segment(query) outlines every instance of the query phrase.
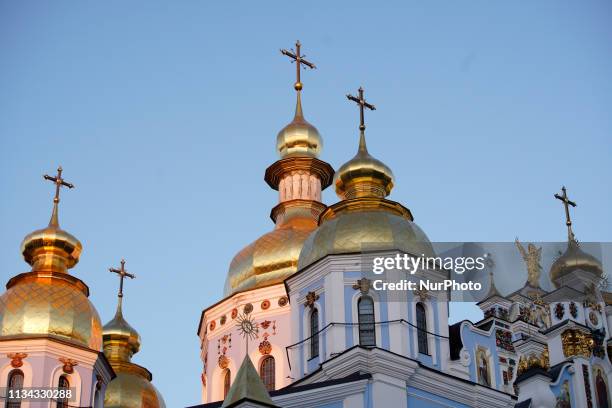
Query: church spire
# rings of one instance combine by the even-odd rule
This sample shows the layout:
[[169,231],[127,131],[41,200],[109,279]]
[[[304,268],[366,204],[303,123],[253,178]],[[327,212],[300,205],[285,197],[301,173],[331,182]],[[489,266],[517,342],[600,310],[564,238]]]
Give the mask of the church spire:
[[60,193],[61,187],[66,187],[70,189],[74,188],[74,185],[70,183],[65,181],[62,177],[62,173],[63,169],[60,165],[57,170],[56,176],[50,176],[45,174],[43,177],[45,180],[52,181],[56,186],[54,199],[53,200],[54,205],[53,206],[52,215],[49,224],[50,227],[54,227],[59,228],[58,211],[58,207],[60,200]]
[[322,145],[322,139],[315,127],[305,120],[303,113],[301,94],[303,87],[301,80],[301,69],[305,68],[315,69],[316,67],[313,63],[305,59],[305,55],[301,54],[301,43],[297,41],[294,49],[289,50],[281,49],[281,54],[290,58],[292,63],[296,64],[296,80],[293,87],[296,91],[296,105],[295,114],[292,122],[280,131],[277,137],[277,150],[281,158],[306,156],[307,157],[318,157],[321,151]]
[[33,271],[66,273],[68,269],[74,267],[78,261],[82,250],[82,246],[78,239],[64,230],[60,229],[59,220],[59,205],[61,188],[66,187],[71,189],[75,186],[62,178],[62,166],[58,167],[56,176],[44,175],[43,178],[55,184],[55,193],[53,201],[53,208],[51,217],[47,227],[33,232],[26,236],[23,241],[21,247],[24,260],[31,265]]
[[568,198],[566,187],[562,185],[562,194],[555,194],[554,197],[559,200],[563,202],[564,208],[565,210],[566,224],[568,231],[568,241],[570,242],[575,241],[575,236],[572,229],[572,223],[570,214],[569,207],[575,207],[578,205],[573,201]]
[[113,319],[103,327],[103,340],[104,352],[110,362],[130,362],[133,355],[139,351],[140,347],[140,337],[137,331],[127,323],[122,314],[122,306],[124,279],[126,277],[134,279],[135,275],[128,273],[125,267],[125,260],[122,259],[119,268],[109,268],[109,272],[118,274],[120,280],[116,313]]
[[360,133],[358,150],[356,155],[339,169],[334,178],[335,180],[336,192],[341,199],[349,199],[363,197],[368,197],[383,198],[388,195],[393,187],[393,173],[385,164],[371,156],[367,149],[365,134],[366,128],[364,114],[365,109],[376,110],[375,106],[365,100],[363,87],[358,88],[358,97],[348,94],[347,99],[356,103],[359,108],[360,122],[359,127]]

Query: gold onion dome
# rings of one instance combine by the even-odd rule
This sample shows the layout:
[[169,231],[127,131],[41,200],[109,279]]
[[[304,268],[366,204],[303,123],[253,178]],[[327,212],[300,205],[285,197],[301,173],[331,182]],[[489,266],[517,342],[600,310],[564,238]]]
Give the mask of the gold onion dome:
[[593,274],[598,277],[603,276],[603,270],[601,262],[598,259],[582,250],[572,234],[570,237],[566,251],[552,264],[549,274],[551,281],[555,283],[574,272],[580,270],[592,273]]
[[295,115],[292,121],[279,132],[277,136],[277,151],[282,158],[301,156],[318,158],[322,150],[323,142],[318,130],[304,118],[301,103],[301,92],[297,91],[297,98]]
[[124,318],[122,312],[122,304],[120,299],[114,318],[103,326],[103,332],[104,352],[110,360],[129,361],[133,355],[139,351],[141,342],[140,335]]
[[414,222],[410,211],[399,203],[385,199],[393,187],[394,180],[392,171],[385,164],[371,156],[367,150],[363,125],[360,136],[359,148],[356,156],[339,168],[334,177],[337,195],[343,200],[327,208],[321,215],[318,228],[305,241],[298,262],[299,270],[331,254],[344,254],[378,250],[397,250],[411,254],[432,256],[434,252],[428,237]]
[[[24,338],[44,336],[66,341],[100,351],[102,343],[101,321],[95,308],[88,298],[90,290],[81,280],[68,274],[68,270],[77,264],[83,246],[74,236],[60,228],[58,215],[59,187],[57,189],[51,219],[47,227],[28,234],[24,239],[21,245],[24,260],[33,267],[31,272],[23,273],[11,278],[6,286],[7,290],[0,298],[0,336]],[[61,169],[57,178],[45,177],[50,180],[72,186],[61,179]]]
[[382,162],[376,159],[370,155],[367,149],[364,130],[360,132],[359,147],[357,153],[354,157],[339,168],[334,177],[334,183],[337,195],[342,199],[373,196],[383,198],[389,195],[394,185],[394,177],[391,169]]
[[283,206],[274,208],[286,212],[282,214],[274,214],[277,225],[273,231],[265,234],[243,249],[232,259],[226,280],[224,292],[226,296],[232,293],[249,289],[271,285],[280,282],[297,271],[298,261],[303,244],[313,230],[317,227],[316,219],[312,213],[319,214],[323,209],[325,205],[314,202],[307,203],[306,200],[294,200]]
[[110,382],[105,391],[104,408],[165,408],[165,403],[162,396],[152,383],[152,374],[145,368],[131,362],[131,357],[139,351],[141,342],[139,334],[124,318],[122,312],[122,298],[120,297],[116,313],[113,319],[105,325],[103,331],[104,353],[116,374],[115,378]]

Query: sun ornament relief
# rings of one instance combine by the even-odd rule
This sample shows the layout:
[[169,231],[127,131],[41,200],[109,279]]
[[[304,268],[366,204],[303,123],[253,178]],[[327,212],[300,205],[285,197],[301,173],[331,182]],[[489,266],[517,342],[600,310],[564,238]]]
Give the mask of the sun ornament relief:
[[[255,322],[250,314],[241,314],[236,321],[236,326],[238,330],[242,337],[247,338],[245,339],[250,340],[254,339],[258,337],[259,325]],[[251,305],[251,309],[253,307],[250,303],[247,305]]]

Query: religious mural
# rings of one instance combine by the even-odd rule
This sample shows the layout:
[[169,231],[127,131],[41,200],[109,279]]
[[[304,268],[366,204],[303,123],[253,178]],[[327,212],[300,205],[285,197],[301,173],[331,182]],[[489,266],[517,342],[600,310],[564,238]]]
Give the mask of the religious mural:
[[609,388],[607,383],[605,374],[601,367],[595,365],[594,370],[594,380],[596,399],[598,408],[608,408],[612,407],[612,405],[610,402],[610,395]]
[[490,373],[490,369],[489,362],[487,356],[487,350],[482,347],[478,347],[476,354],[476,362],[478,383],[487,386],[491,385]]
[[556,403],[555,408],[571,408],[571,402],[569,385],[569,381],[565,380],[562,385],[559,393],[556,398]]

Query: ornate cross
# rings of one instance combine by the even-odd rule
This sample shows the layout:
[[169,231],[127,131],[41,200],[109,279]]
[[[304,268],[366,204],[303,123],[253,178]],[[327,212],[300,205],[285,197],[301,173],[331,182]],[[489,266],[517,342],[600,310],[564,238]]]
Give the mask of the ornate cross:
[[60,188],[63,186],[67,187],[70,189],[74,188],[74,185],[65,181],[62,177],[62,173],[63,169],[60,165],[57,170],[57,175],[54,177],[45,174],[43,177],[46,180],[52,181],[56,186],[54,201],[56,204],[60,202]]
[[376,109],[374,105],[370,104],[365,100],[364,95],[364,91],[361,86],[358,90],[359,97],[356,97],[349,94],[346,95],[348,99],[355,102],[359,105],[360,113],[360,124],[359,128],[362,132],[366,128],[364,120],[364,108],[367,108],[371,110],[375,110]]
[[578,205],[572,201],[568,198],[567,193],[565,186],[562,186],[562,195],[556,194],[553,196],[558,200],[562,201],[565,209],[566,220],[566,224],[568,228],[568,232],[570,236],[570,239],[573,238],[573,233],[571,227],[572,224],[569,210],[569,206],[575,207]]
[[296,82],[294,85],[295,91],[301,91],[302,87],[303,87],[301,82],[300,71],[301,66],[304,65],[304,68],[309,67],[307,68],[315,69],[317,66],[303,58],[306,56],[301,54],[301,44],[298,39],[295,45],[296,47],[295,52],[292,48],[291,51],[284,49],[280,50],[282,54],[291,58],[293,63],[294,61],[296,64]]
[[124,278],[127,277],[134,279],[136,275],[128,273],[125,269],[125,261],[123,258],[120,263],[121,265],[119,269],[113,268],[109,268],[110,273],[111,272],[116,273],[120,276],[120,285],[118,297],[121,298],[123,297],[123,288]]

